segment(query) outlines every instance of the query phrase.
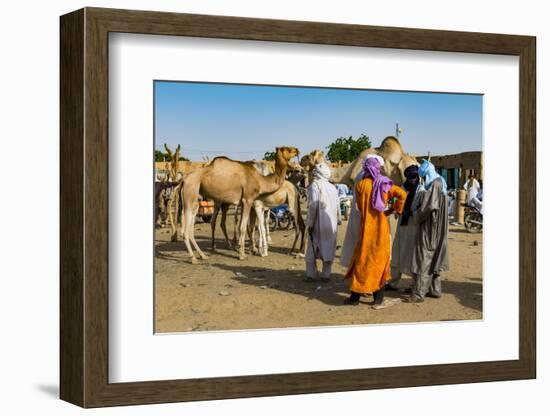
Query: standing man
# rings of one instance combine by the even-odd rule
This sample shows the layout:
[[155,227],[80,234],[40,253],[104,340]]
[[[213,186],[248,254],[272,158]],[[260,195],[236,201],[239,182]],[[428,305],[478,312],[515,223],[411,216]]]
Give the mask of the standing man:
[[413,222],[412,215],[414,208],[418,206],[423,190],[419,177],[417,165],[411,165],[405,169],[404,173],[406,180],[403,185],[404,188],[407,192],[403,213],[398,223],[392,246],[391,267],[391,280],[386,287],[387,290],[399,290],[398,285],[401,280],[402,274],[412,276],[411,268],[412,256],[417,241],[418,225]]
[[[390,232],[389,223],[386,217],[394,211],[400,214],[403,210],[407,194],[399,187],[394,185],[390,179],[382,175],[380,171],[384,161],[380,156],[366,158],[363,169],[363,179],[357,183],[355,197],[361,220],[359,230],[359,238],[345,278],[351,278],[350,290],[351,294],[347,301],[350,305],[357,305],[362,294],[373,294],[374,300],[373,309],[379,309],[389,306],[392,302],[384,301],[384,291],[386,283],[390,277]],[[385,210],[389,199],[394,201],[391,209]]]
[[445,180],[437,173],[433,164],[424,159],[419,169],[419,176],[424,179],[424,192],[418,207],[412,214],[413,220],[418,226],[417,242],[412,255],[411,271],[413,275],[414,283],[412,294],[407,300],[413,303],[419,303],[424,301],[425,296],[438,298],[442,295],[440,273],[448,270],[448,214],[447,191]]
[[330,280],[331,269],[336,250],[339,204],[338,195],[335,186],[328,181],[330,177],[330,169],[325,163],[315,165],[313,172],[313,180],[308,189],[308,210],[306,222],[308,233],[310,239],[307,249],[305,258],[306,266],[306,281],[313,281],[317,274],[317,270],[316,259],[322,260],[322,264],[321,280],[326,281]]
[[478,194],[481,189],[481,187],[478,181],[476,180],[475,175],[471,174],[469,177],[468,181],[464,184],[464,188],[467,192],[466,203],[471,206],[473,200],[477,197]]

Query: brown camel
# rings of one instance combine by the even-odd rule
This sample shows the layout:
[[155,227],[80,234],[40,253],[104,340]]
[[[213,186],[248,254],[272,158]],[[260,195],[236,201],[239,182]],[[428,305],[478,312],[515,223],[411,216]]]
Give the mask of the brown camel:
[[[382,173],[392,179],[395,184],[400,185],[404,182],[404,171],[409,165],[418,164],[415,158],[405,152],[398,139],[392,136],[389,136],[384,139],[379,147],[366,149],[352,162],[347,166],[339,168],[331,168],[331,176],[330,181],[333,183],[343,183],[351,187],[354,187],[354,180],[362,170],[364,161],[368,154],[377,154],[384,158],[385,163],[382,169]],[[314,150],[310,154],[302,157],[301,164],[307,172],[311,182],[313,166],[317,163],[323,162],[327,163],[321,150]]]
[[176,226],[173,215],[173,209],[176,204],[176,213],[179,209],[179,201],[176,197],[179,193],[179,187],[181,183],[178,177],[178,165],[181,147],[178,145],[175,152],[171,151],[166,144],[164,146],[169,156],[169,160],[165,162],[165,167],[168,173],[159,181],[155,182],[155,199],[156,223],[160,226],[167,216],[175,236]]
[[[248,231],[252,247],[252,253],[266,256],[270,240],[269,229],[267,222],[267,216],[263,214],[259,219],[255,212],[260,210],[267,215],[269,208],[273,208],[283,204],[287,204],[293,217],[293,222],[295,229],[295,238],[292,246],[290,250],[290,254],[294,253],[298,239],[301,237],[299,254],[304,255],[305,253],[304,239],[305,235],[305,224],[301,214],[300,197],[296,186],[286,179],[280,189],[273,193],[260,196],[254,203],[254,210],[251,211],[250,215]],[[212,250],[215,250],[215,237],[216,217],[221,209],[222,215],[220,225],[227,244],[231,249],[236,243],[236,227],[232,243],[229,239],[226,227],[226,219],[229,205],[225,204],[216,205],[211,224],[212,234]],[[272,173],[270,168],[264,161],[249,161],[244,163],[254,166],[259,173],[266,176]],[[256,246],[255,233],[256,227],[264,227],[266,239],[260,241],[260,251]],[[302,169],[300,165],[289,163],[289,169],[300,173]],[[235,225],[237,222],[239,209],[235,206]]]
[[[234,222],[235,226],[234,230],[233,241],[229,240],[226,225],[227,212],[231,205],[219,203],[215,203],[213,215],[211,221],[211,248],[214,252],[216,249],[215,234],[217,219],[220,210],[222,213],[220,226],[224,235],[225,241],[231,250],[237,243],[237,227],[239,212],[239,206],[235,206],[234,213]],[[251,160],[251,161],[242,162],[254,167],[261,175],[266,176],[274,172],[264,161]],[[291,165],[289,162],[289,168]]]
[[[182,179],[180,176],[178,168],[181,148],[179,143],[174,153],[165,143],[164,147],[169,157],[169,161],[166,162],[167,180],[164,186],[165,188],[165,192],[170,192],[166,210],[171,228],[171,241],[177,241],[177,230],[178,220],[181,216],[182,210],[182,204],[180,191],[182,186]],[[182,218],[180,224],[184,223],[183,222]]]
[[196,169],[185,177],[181,191],[183,200],[184,234],[184,240],[192,263],[198,263],[190,244],[192,245],[202,259],[208,258],[199,247],[194,238],[194,223],[199,204],[199,196],[212,200],[219,204],[242,205],[242,214],[239,226],[239,259],[245,259],[244,240],[250,212],[254,202],[259,196],[277,191],[283,184],[290,159],[299,155],[298,149],[293,147],[278,147],[276,151],[275,173],[263,177],[253,166],[224,157],[215,158],[209,165]]

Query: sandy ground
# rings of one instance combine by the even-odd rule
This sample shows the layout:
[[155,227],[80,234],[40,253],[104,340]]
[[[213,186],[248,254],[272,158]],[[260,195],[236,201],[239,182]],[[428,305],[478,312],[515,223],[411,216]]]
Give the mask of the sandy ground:
[[[288,254],[294,235],[294,230],[283,231],[279,230],[272,233],[273,242],[268,257],[250,256],[241,262],[236,252],[229,249],[221,239],[221,229],[217,229],[217,252],[210,250],[210,224],[196,223],[196,241],[209,257],[198,265],[192,265],[182,242],[171,243],[169,228],[156,230],[157,256],[155,262],[155,332],[172,332],[320,326],[329,325],[464,320],[482,319],[482,234],[469,234],[461,227],[451,226],[449,236],[451,270],[443,275],[443,296],[439,299],[427,298],[423,304],[400,303],[383,310],[373,310],[368,304],[373,298],[363,297],[359,306],[344,305],[344,301],[348,295],[348,281],[344,280],[345,269],[338,264],[339,249],[334,265],[331,282],[304,282],[304,260]],[[346,223],[339,227],[339,246],[343,240]],[[401,283],[401,287],[408,287],[411,278],[405,277]],[[397,292],[387,292],[386,297],[400,297]],[[232,234],[233,222],[228,218],[228,229]]]

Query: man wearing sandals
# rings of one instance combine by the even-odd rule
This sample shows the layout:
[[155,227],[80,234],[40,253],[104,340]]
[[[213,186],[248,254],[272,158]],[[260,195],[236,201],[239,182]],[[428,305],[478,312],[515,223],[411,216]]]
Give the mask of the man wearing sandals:
[[434,165],[427,160],[423,160],[418,172],[420,177],[424,179],[424,191],[420,203],[413,212],[412,217],[414,223],[418,225],[418,234],[412,257],[411,270],[414,282],[411,295],[407,300],[413,303],[419,303],[424,301],[425,296],[437,298],[442,296],[440,272],[447,271],[449,266],[448,257],[448,210],[446,182],[436,171]]
[[[351,281],[350,287],[351,295],[347,300],[347,304],[358,305],[361,294],[373,294],[374,299],[373,308],[380,309],[395,303],[398,299],[384,300],[384,291],[386,283],[390,278],[390,230],[387,216],[394,211],[400,215],[403,211],[407,194],[404,190],[397,186],[388,178],[381,174],[381,168],[384,164],[383,158],[377,155],[369,155],[363,165],[363,179],[356,184],[355,193],[357,207],[361,215],[361,221],[358,240],[346,275]],[[386,209],[389,201],[393,201],[390,209]]]
[[316,263],[317,259],[322,260],[321,280],[326,281],[330,279],[332,264],[335,256],[339,215],[339,199],[335,186],[328,181],[330,177],[330,168],[325,164],[322,163],[315,166],[313,172],[313,180],[308,189],[308,209],[306,222],[308,233],[310,238],[305,257],[306,267],[306,281],[313,281],[317,274],[317,267]]
[[402,216],[398,221],[397,227],[392,246],[391,265],[391,280],[387,283],[386,290],[400,291],[399,286],[403,273],[412,277],[411,266],[413,253],[417,244],[418,226],[413,220],[413,211],[419,204],[424,188],[420,181],[417,165],[411,165],[405,169],[404,173],[406,180],[403,185],[403,189],[407,191],[407,195]]

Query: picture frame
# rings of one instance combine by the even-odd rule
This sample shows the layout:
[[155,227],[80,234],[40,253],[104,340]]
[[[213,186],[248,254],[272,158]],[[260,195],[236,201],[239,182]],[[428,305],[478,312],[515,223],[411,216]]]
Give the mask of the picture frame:
[[[86,8],[61,16],[60,23],[60,194],[60,399],[84,407],[95,407],[328,392],[526,379],[536,378],[536,194],[530,191],[536,182],[536,38],[525,36],[278,20],[93,8]],[[112,32],[332,45],[506,55],[519,56],[519,146],[521,204],[519,210],[519,359],[515,360],[409,366],[345,370],[119,383],[109,383],[108,311],[109,307],[108,191],[109,187],[108,145],[109,141],[108,120],[109,65],[108,36]]]

